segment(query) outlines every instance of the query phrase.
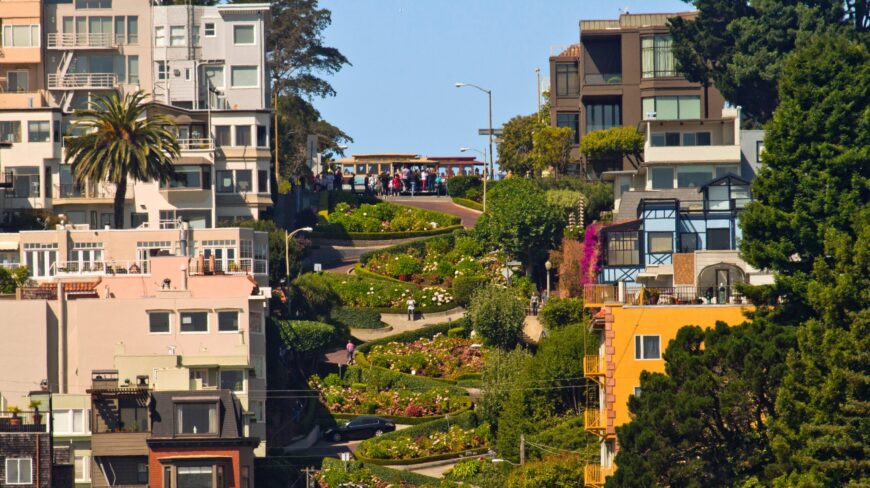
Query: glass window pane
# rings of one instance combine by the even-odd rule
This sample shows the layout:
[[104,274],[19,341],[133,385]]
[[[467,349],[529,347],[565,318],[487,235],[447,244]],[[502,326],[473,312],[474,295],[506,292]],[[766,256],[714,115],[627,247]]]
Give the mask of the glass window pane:
[[232,192],[234,188],[232,171],[221,170],[216,172],[216,177],[217,191],[220,193],[228,193]]
[[235,145],[240,147],[249,146],[251,145],[251,126],[245,125],[241,125],[239,126],[235,126],[235,134],[236,138]]
[[652,167],[651,171],[652,189],[669,189],[673,188],[673,183],[674,169],[671,167]]
[[723,229],[707,229],[706,235],[707,239],[706,248],[709,250],[728,250],[731,248],[730,229],[725,228]]
[[677,182],[678,188],[699,188],[713,179],[713,175],[712,168],[708,167],[702,167],[694,168],[689,167],[685,168],[679,168],[677,178]]
[[679,119],[700,119],[700,97],[679,97]]
[[252,185],[252,170],[236,170],[236,192],[249,192],[253,190]]
[[149,333],[169,333],[170,331],[169,312],[151,312],[149,315]]
[[128,80],[130,84],[139,84],[139,61],[138,56],[128,56]]
[[663,120],[670,120],[679,118],[679,114],[678,97],[670,96],[665,96],[663,97],[657,97],[655,102],[656,106],[656,119]]
[[739,176],[739,167],[736,165],[719,165],[715,167],[716,174],[716,178],[719,178],[729,174],[733,174]]
[[186,28],[183,26],[170,26],[170,46],[182,46],[186,45]]
[[648,120],[650,114],[656,112],[655,103],[655,98],[652,97],[642,98],[642,116],[644,120]]
[[213,403],[176,403],[177,429],[177,433],[182,434],[205,434],[217,432],[217,406]]
[[236,311],[223,311],[218,313],[218,326],[219,331],[239,331],[239,313]]
[[208,332],[208,312],[181,312],[180,317],[181,321],[180,326],[180,332]]
[[231,85],[234,87],[258,87],[258,70],[256,66],[235,66],[231,68]]
[[234,44],[254,44],[254,31],[255,29],[253,25],[238,25],[234,27]]
[[138,44],[138,16],[127,16],[127,40],[128,44]]
[[244,391],[244,372],[240,370],[220,370],[220,387],[223,389],[229,389],[238,392]]
[[644,359],[660,359],[660,337],[656,336],[643,336],[643,353]]
[[651,232],[648,234],[649,244],[649,253],[669,253],[673,252],[673,234],[669,232]]
[[230,126],[215,126],[215,144],[218,146],[231,146],[231,141],[230,136],[231,130]]

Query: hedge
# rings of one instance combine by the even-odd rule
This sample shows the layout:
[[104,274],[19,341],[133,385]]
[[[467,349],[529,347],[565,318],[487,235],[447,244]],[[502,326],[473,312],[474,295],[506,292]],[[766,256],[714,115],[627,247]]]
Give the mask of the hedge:
[[[397,424],[412,425],[419,425],[426,424],[439,419],[444,419],[443,415],[419,417],[411,417],[376,414],[331,413],[332,419],[343,419],[348,420],[363,416],[375,416],[389,420]],[[466,404],[455,411],[450,413],[450,415],[460,415],[472,411],[472,401],[470,397],[458,397],[452,401]]]
[[318,230],[311,232],[310,235],[313,238],[351,240],[387,240],[402,239],[433,236],[447,234],[464,227],[460,224],[456,224],[439,228],[416,231],[394,232],[377,232],[373,233],[361,232],[347,232],[336,226],[324,226]]
[[[367,442],[375,442],[379,440],[408,438],[411,443],[415,438],[428,435],[433,432],[445,431],[451,426],[459,426],[465,429],[477,428],[480,423],[476,413],[472,411],[468,411],[461,414],[447,418],[439,416],[438,420],[414,425],[413,427],[384,434],[381,436],[363,441],[360,447]],[[478,454],[486,452],[490,449],[486,447],[441,454],[412,459],[397,460],[393,459],[368,458],[356,452],[354,457],[368,463],[386,465],[407,465],[460,457],[467,453]]]
[[404,281],[388,276],[378,273],[372,271],[367,269],[361,264],[357,263],[354,268],[354,275],[362,277],[398,283],[405,285],[409,284],[409,282]]
[[379,312],[367,308],[347,307],[337,307],[330,310],[328,320],[332,323],[345,326],[350,328],[365,329],[379,329],[388,326],[381,321]]
[[475,210],[483,212],[483,205],[477,202],[466,198],[458,197],[453,197],[452,200],[455,204]]
[[421,338],[430,338],[439,333],[446,334],[450,328],[457,327],[468,323],[468,318],[463,318],[452,322],[448,322],[422,327],[422,328],[386,337],[373,340],[359,345],[356,349],[357,352],[366,353],[375,345],[379,345],[386,344],[390,342],[412,342]]
[[[375,255],[386,253],[390,254],[403,253],[410,249],[414,248],[421,252],[425,250],[426,243],[431,239],[424,239],[417,241],[402,243],[368,252],[361,254],[359,259],[361,264],[364,265]],[[453,235],[433,237],[432,239],[439,238],[440,239],[447,238],[449,242],[449,246],[452,247],[456,237],[467,233],[466,229],[463,228],[457,229],[451,234]]]
[[482,187],[482,181],[479,176],[465,175],[458,175],[447,179],[447,194],[452,197],[465,197],[469,190],[476,187],[478,189]]
[[356,383],[360,383],[373,386],[379,389],[399,389],[404,388],[414,390],[447,389],[450,395],[460,398],[467,398],[467,392],[463,389],[433,378],[424,377],[372,366],[352,366],[346,369],[343,380],[344,384],[349,385]]
[[[356,462],[356,466],[362,465],[362,468],[367,469],[371,474],[388,483],[405,485],[408,484],[413,485],[419,488],[427,486],[435,487],[440,485],[441,480],[409,471],[398,470],[379,465]],[[323,459],[321,468],[325,470],[330,470],[343,471],[347,468],[346,463],[338,459],[328,457]],[[352,465],[351,470],[356,469]]]
[[[354,356],[354,362],[357,364],[366,368],[377,369],[389,371],[395,371],[379,366],[373,365],[365,355],[357,352]],[[463,377],[470,375],[481,375],[477,373],[467,373],[456,379],[452,379],[428,376],[422,375],[423,374],[411,375],[416,377],[429,379],[450,385],[454,385],[458,384],[459,379],[464,379]]]

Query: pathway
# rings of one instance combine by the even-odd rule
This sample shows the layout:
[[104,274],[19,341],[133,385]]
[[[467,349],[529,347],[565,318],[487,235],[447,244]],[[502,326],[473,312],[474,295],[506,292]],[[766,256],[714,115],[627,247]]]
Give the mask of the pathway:
[[543,327],[538,316],[527,315],[524,321],[522,333],[524,341],[528,343],[537,344],[541,339],[543,332]]
[[351,329],[351,335],[356,338],[365,342],[385,337],[396,335],[405,332],[419,329],[425,326],[443,323],[450,321],[455,321],[465,316],[465,309],[458,307],[450,311],[426,315],[424,313],[415,320],[411,321],[407,320],[407,315],[403,314],[381,314],[381,320],[389,326],[381,329]]
[[453,203],[449,196],[439,197],[420,196],[418,197],[390,197],[384,200],[386,201],[403,205],[427,209],[446,213],[460,217],[464,228],[473,228],[482,213]]

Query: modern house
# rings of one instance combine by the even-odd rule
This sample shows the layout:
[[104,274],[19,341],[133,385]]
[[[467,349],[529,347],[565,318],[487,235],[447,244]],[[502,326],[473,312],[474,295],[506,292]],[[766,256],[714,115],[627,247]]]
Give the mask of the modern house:
[[669,17],[693,18],[694,12],[636,14],[624,13],[615,20],[581,20],[579,24],[579,43],[555,49],[550,58],[551,126],[572,128],[575,134],[573,155],[580,165],[579,172],[596,181],[604,172],[634,169],[631,161],[601,161],[589,160],[579,153],[579,141],[591,131],[616,127],[637,127],[644,119],[697,121],[720,118],[724,99],[715,87],[689,82],[676,71],[667,24]]

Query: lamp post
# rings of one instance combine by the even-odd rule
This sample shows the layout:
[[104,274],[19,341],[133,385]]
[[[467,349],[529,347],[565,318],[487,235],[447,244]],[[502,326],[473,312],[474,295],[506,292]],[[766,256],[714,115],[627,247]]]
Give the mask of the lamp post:
[[550,272],[552,268],[552,264],[550,260],[545,261],[546,277],[546,300],[550,299],[549,298],[550,292]]
[[285,231],[285,276],[288,293],[286,297],[287,301],[288,319],[290,319],[291,307],[289,293],[289,275],[290,271],[289,254],[289,241],[295,235],[300,232],[310,232],[314,229],[310,227],[303,227],[290,232]]
[[489,126],[489,143],[490,165],[489,172],[491,177],[493,170],[493,138],[492,115],[492,91],[470,83],[459,82],[455,83],[456,88],[469,87],[473,87],[487,94],[488,98]]
[[[483,188],[483,212],[487,211],[486,210],[486,202],[487,182],[488,178],[486,166],[487,164],[487,157],[485,152],[474,148],[462,147],[459,152],[466,152],[471,151],[476,152],[483,155],[485,167],[484,169]],[[490,158],[491,160],[491,153]]]

